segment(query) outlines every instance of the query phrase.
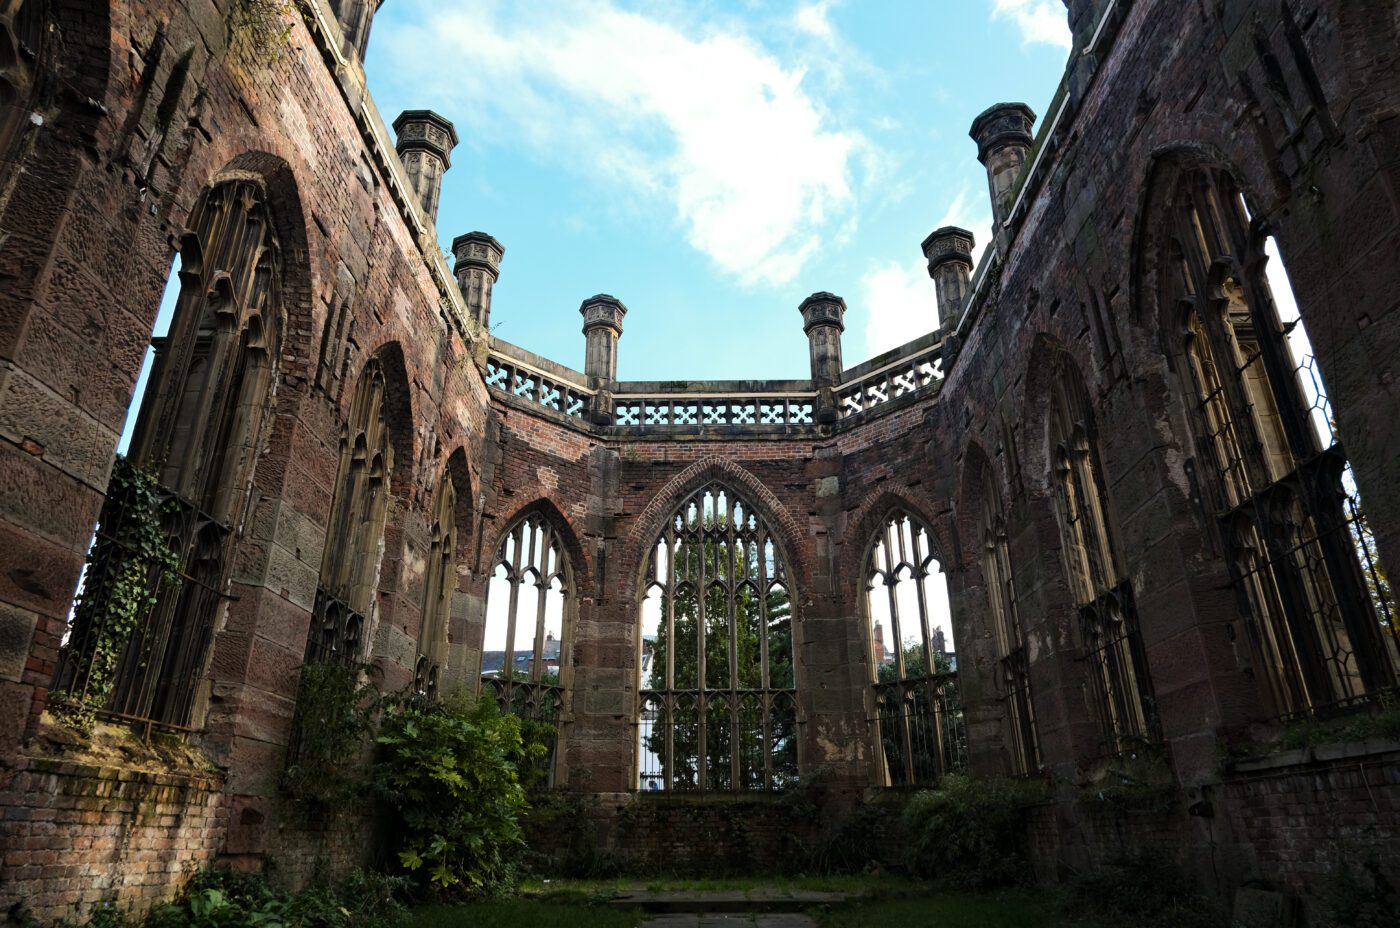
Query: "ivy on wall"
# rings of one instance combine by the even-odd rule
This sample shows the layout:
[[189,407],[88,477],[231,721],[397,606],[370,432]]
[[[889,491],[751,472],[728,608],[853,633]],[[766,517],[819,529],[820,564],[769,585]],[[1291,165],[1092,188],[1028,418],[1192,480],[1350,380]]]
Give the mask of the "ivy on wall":
[[179,568],[178,553],[170,546],[163,520],[173,502],[160,488],[155,477],[121,455],[115,461],[95,541],[88,552],[83,584],[72,614],[71,635],[62,652],[66,670],[49,704],[78,725],[90,723],[96,710],[103,707],[111,694],[123,652],[146,615],[155,604],[162,584]]

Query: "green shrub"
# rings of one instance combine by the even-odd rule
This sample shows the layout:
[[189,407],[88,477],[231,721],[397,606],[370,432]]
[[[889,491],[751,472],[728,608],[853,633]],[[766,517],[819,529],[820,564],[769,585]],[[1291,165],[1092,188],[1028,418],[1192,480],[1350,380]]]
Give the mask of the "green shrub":
[[973,779],[963,775],[944,776],[937,789],[917,794],[906,807],[901,820],[909,843],[909,858],[913,874],[961,887],[982,888],[1012,885],[1026,881],[1030,872],[1023,850],[1024,808],[1046,798],[1043,784],[1011,780]]
[[357,872],[336,888],[321,885],[293,894],[272,885],[261,875],[208,869],[196,875],[179,903],[158,908],[142,924],[142,928],[397,928],[404,924],[407,912],[397,897],[406,888],[404,880],[380,874]]
[[1387,877],[1379,861],[1373,857],[1363,859],[1343,855],[1331,875],[1331,881],[1322,894],[1326,915],[1323,924],[1328,928],[1400,928],[1400,891]]
[[519,818],[527,805],[518,770],[538,763],[543,746],[538,741],[524,742],[519,719],[500,713],[493,700],[455,696],[438,703],[416,698],[407,699],[385,712],[377,740],[383,749],[378,776],[385,799],[400,816],[398,862],[434,890],[473,894],[492,892],[509,885],[513,879],[513,854],[523,844]]

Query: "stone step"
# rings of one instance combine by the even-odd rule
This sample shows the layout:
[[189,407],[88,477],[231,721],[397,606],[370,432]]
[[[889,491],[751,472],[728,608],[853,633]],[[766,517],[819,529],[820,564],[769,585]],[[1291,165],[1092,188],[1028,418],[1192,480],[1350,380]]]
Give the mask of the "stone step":
[[811,908],[842,903],[848,899],[847,894],[830,892],[770,890],[759,889],[746,891],[630,891],[614,896],[608,904],[619,909],[657,914],[673,913],[684,914],[726,914],[799,913]]

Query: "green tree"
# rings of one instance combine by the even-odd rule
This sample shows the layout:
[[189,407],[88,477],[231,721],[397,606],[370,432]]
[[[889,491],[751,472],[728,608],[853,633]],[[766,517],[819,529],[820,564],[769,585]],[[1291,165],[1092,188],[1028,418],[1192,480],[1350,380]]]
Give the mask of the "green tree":
[[[765,785],[765,755],[771,754],[773,788],[791,784],[796,778],[796,718],[794,698],[774,691],[791,691],[794,685],[790,596],[781,585],[760,593],[758,559],[763,555],[756,544],[736,544],[708,536],[703,540],[677,543],[674,568],[677,581],[674,606],[674,717],[672,721],[672,751],[668,756],[665,719],[643,738],[646,749],[660,759],[663,777],[668,771],[677,790],[700,787],[701,763],[700,691],[707,701],[703,766],[707,790],[763,789]],[[670,633],[663,622],[657,633],[652,679],[659,688],[665,685]],[[703,576],[708,587],[704,592],[704,680],[700,680],[700,595],[691,579]],[[762,650],[765,621],[768,646],[768,688],[764,690]],[[764,730],[764,698],[771,700],[767,735]],[[723,521],[707,521],[707,535],[723,527]],[[739,770],[736,782],[734,767],[736,751]],[[669,603],[663,593],[662,615]]]

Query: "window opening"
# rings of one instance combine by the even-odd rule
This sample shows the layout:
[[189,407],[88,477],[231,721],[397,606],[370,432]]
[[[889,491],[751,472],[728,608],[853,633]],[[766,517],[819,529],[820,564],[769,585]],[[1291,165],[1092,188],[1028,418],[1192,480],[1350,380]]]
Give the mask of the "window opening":
[[[143,367],[145,377],[129,410],[122,440],[127,456],[116,462],[53,683],[54,701],[81,701],[105,716],[179,730],[190,726],[223,597],[229,538],[242,519],[266,407],[275,382],[277,306],[280,254],[259,183],[240,179],[209,189],[196,206],[176,264],[179,286],[169,283]],[[148,520],[162,540],[133,541]],[[152,546],[169,551],[173,567],[152,558]],[[130,616],[122,605],[129,593],[139,603]]]
[[306,660],[358,664],[364,659],[366,627],[375,601],[389,497],[389,480],[394,466],[393,451],[385,410],[387,376],[379,358],[369,360],[357,386],[342,439],[336,489],[314,609],[311,635]]
[[1027,774],[1040,770],[1041,760],[1030,689],[1028,655],[1021,625],[1012,573],[1005,515],[990,469],[984,467],[982,480],[984,488],[980,524],[981,555],[984,581],[999,668],[998,685],[1005,708],[1010,737],[1007,744],[1014,774]]
[[866,607],[871,655],[874,708],[873,726],[880,749],[884,785],[903,786],[932,783],[944,774],[965,768],[967,751],[965,723],[956,678],[957,663],[946,578],[935,555],[931,533],[921,522],[900,509],[889,514],[870,547],[866,567]]
[[1171,274],[1165,275],[1161,303],[1180,312],[1186,389],[1192,406],[1191,426],[1211,508],[1215,512],[1246,623],[1252,672],[1277,716],[1312,714],[1358,702],[1395,685],[1400,659],[1400,635],[1395,626],[1396,607],[1335,422],[1323,379],[1274,239],[1258,236],[1241,195],[1224,172],[1203,169],[1184,176],[1174,189],[1165,246]]
[[557,531],[537,512],[522,518],[505,534],[496,550],[494,570],[488,586],[480,678],[482,691],[495,699],[503,711],[555,727],[549,753],[543,762],[547,771],[554,771],[560,720],[571,675],[572,585],[568,558]]
[[786,566],[771,531],[750,503],[724,484],[713,484],[690,495],[672,514],[651,552],[644,582],[639,653],[638,787],[643,790],[706,791],[776,791],[793,786],[798,780],[797,718],[791,597]]
[[1144,744],[1161,740],[1154,700],[1130,582],[1122,576],[1113,549],[1106,514],[1106,496],[1089,431],[1089,409],[1081,381],[1067,360],[1062,358],[1062,368],[1052,387],[1049,429],[1053,487],[1071,595],[1077,607],[1086,665],[1085,698],[1097,725],[1101,746],[1107,754],[1125,754]]
[[419,645],[419,653],[415,666],[415,690],[433,697],[437,694],[440,674],[447,650],[447,634],[456,582],[456,557],[457,535],[455,516],[457,497],[449,470],[444,472],[438,487],[431,533]]

